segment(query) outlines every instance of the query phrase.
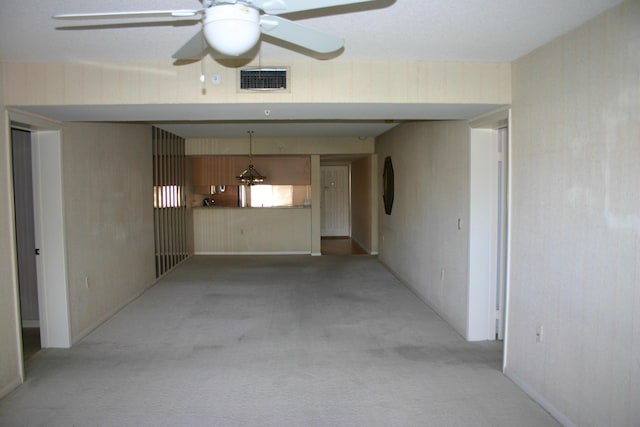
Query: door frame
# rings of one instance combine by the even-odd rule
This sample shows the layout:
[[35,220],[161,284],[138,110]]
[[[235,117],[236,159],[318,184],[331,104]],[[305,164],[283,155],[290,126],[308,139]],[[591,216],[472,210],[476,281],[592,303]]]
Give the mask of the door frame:
[[[67,278],[62,176],[62,145],[61,124],[10,109],[7,126],[31,131],[33,188],[34,192],[34,216],[36,245],[41,251],[36,260],[38,287],[41,340],[41,348],[71,348],[71,337],[68,282]],[[17,269],[17,261],[14,248],[13,261]],[[16,295],[18,283],[15,279]]]
[[[15,236],[18,271],[19,298],[21,325],[22,329],[27,328],[39,328],[39,311],[37,280],[37,252],[35,234],[34,202],[32,178],[33,174],[32,157],[32,138],[31,131],[14,126],[10,127],[10,138],[13,178],[14,197],[13,202],[13,213],[15,217]],[[20,195],[15,192],[22,191]]]
[[[347,175],[347,186],[346,190],[347,194],[347,207],[346,205],[347,213],[346,211],[347,219],[347,226],[348,228],[346,237],[351,237],[352,227],[351,220],[352,222],[351,213],[351,163],[322,163],[320,167],[320,183],[322,194],[321,192],[322,197],[324,194],[324,190],[322,187],[322,171],[326,168],[345,168]],[[324,207],[321,202],[321,225],[322,223],[322,217],[324,217]],[[321,237],[325,237],[322,233],[322,227],[321,230]]]
[[[504,339],[506,342],[508,335],[508,309],[510,226],[510,185],[511,179],[510,148],[511,144],[509,127],[510,121],[510,109],[504,108],[469,121],[470,133],[471,166],[470,181],[471,189],[469,239],[469,288],[467,328],[467,339],[471,341]],[[502,128],[506,128],[506,139],[502,154],[498,152],[500,133]],[[503,192],[498,191],[498,165],[500,161],[503,166],[502,175]],[[499,329],[495,329],[497,319],[501,320]],[[500,301],[500,309],[498,313],[496,305]],[[504,353],[503,364],[507,361]],[[501,209],[497,206],[502,202]],[[500,213],[502,217],[499,222]]]

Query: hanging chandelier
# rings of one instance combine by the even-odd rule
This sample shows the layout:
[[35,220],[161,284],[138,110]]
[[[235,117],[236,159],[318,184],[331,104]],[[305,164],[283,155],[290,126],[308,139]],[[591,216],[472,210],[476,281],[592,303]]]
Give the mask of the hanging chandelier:
[[247,131],[249,135],[249,144],[250,142],[249,151],[249,163],[248,168],[243,171],[240,175],[236,177],[241,183],[250,186],[257,184],[263,183],[266,178],[266,176],[261,175],[254,167],[252,163],[252,138],[254,131]]

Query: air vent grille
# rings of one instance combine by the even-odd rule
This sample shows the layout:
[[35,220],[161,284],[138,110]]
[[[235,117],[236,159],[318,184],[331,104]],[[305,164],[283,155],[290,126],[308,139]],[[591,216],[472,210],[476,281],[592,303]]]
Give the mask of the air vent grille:
[[288,77],[287,68],[254,68],[250,69],[240,69],[240,90],[267,90],[284,91],[288,90]]

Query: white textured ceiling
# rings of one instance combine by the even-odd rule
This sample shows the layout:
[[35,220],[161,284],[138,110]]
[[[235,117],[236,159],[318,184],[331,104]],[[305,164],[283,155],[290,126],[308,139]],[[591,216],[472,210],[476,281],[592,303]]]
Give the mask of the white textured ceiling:
[[[360,5],[295,14],[287,17],[342,37],[347,41],[342,57],[364,59],[408,59],[438,61],[511,61],[575,27],[621,1],[617,0],[380,0]],[[181,9],[193,9],[201,6],[197,0],[103,0],[98,2],[83,0],[2,0],[0,14],[0,61],[170,61],[172,54],[198,30],[198,25],[159,25],[157,18],[145,26],[78,30],[55,30],[56,26],[70,23],[51,19],[52,15],[61,13]],[[298,53],[263,42],[261,52],[263,60],[271,58],[300,57]]]
[[[486,61],[493,62],[512,61],[579,25],[622,0],[379,0],[371,3],[293,14],[285,17],[342,37],[347,42],[340,58],[357,59],[448,61]],[[181,9],[193,9],[201,6],[197,0],[103,0],[99,2],[83,0],[2,0],[0,12],[0,61],[21,62],[84,61],[161,61],[172,62],[171,55],[200,28],[191,21],[175,23],[154,19],[143,25],[111,25],[80,29],[56,29],[62,22],[51,19],[51,15],[65,13]],[[448,110],[443,105],[423,111],[407,108],[404,118],[381,113],[381,118],[402,120],[411,119],[463,118],[465,106],[454,106]],[[55,118],[57,113],[75,121],[84,116],[89,120],[106,120],[110,113],[101,108],[61,109],[54,111],[53,106],[46,115]],[[178,107],[173,111],[154,111],[141,107],[129,109],[128,120],[182,120]],[[259,49],[262,62],[290,58],[305,58],[305,54],[263,41]],[[360,105],[353,105],[346,115],[363,120],[373,120]],[[304,112],[321,120],[323,106],[318,106],[317,115],[310,105]],[[250,120],[243,110],[228,120],[237,121]],[[377,120],[369,133],[375,133],[384,128]],[[387,112],[394,112],[390,105]]]

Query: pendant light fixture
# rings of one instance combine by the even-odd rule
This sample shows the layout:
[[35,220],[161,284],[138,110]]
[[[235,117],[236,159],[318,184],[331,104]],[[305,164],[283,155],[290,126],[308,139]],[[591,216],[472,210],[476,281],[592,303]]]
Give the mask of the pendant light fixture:
[[249,137],[249,163],[248,168],[243,171],[240,175],[236,177],[241,183],[250,186],[264,182],[266,176],[261,175],[254,167],[252,163],[252,138],[254,131],[248,131]]

